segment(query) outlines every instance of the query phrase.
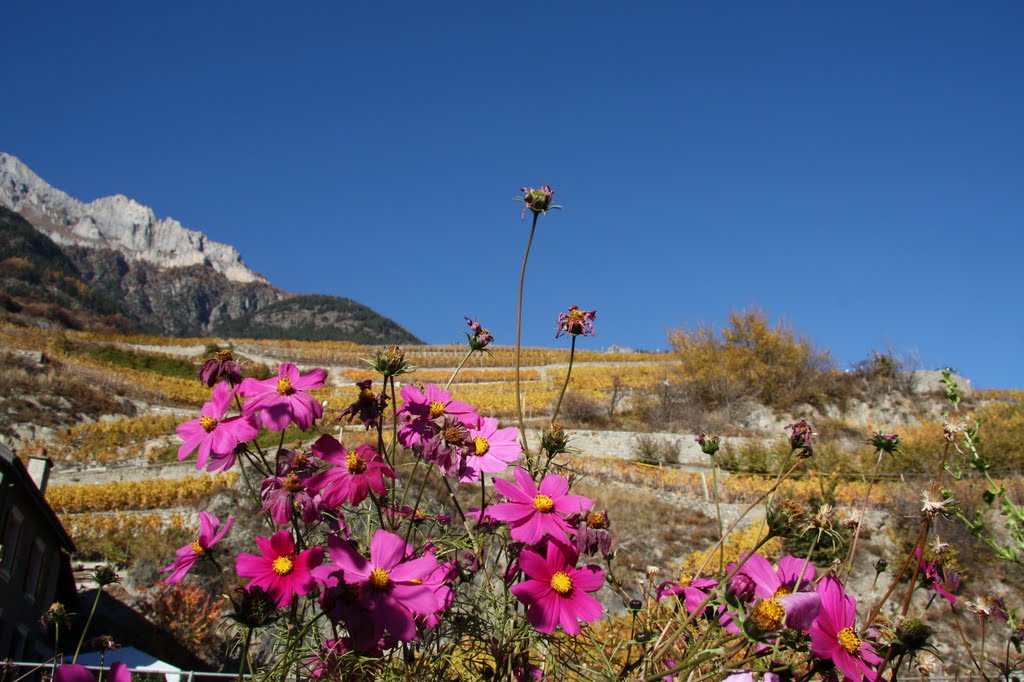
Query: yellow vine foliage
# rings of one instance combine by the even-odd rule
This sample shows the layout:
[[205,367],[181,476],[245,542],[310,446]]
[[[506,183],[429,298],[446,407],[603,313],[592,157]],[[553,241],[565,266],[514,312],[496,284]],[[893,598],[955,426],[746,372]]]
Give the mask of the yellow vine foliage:
[[182,479],[161,479],[100,484],[87,484],[51,486],[47,491],[46,497],[52,507],[61,514],[104,511],[161,509],[171,507],[192,506],[202,498],[232,486],[238,477],[238,473],[228,472],[209,476],[195,476]]
[[184,421],[180,416],[163,414],[132,417],[79,424],[59,432],[53,442],[46,444],[50,458],[58,462],[77,463],[106,463],[140,457],[147,441],[173,434],[176,426]]

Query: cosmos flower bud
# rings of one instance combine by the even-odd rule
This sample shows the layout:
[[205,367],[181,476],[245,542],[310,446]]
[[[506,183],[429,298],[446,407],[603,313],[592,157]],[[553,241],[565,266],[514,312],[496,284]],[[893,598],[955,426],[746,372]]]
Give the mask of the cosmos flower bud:
[[233,613],[228,615],[231,619],[248,628],[257,628],[266,626],[274,622],[278,617],[275,599],[260,586],[253,586],[247,589],[240,587],[235,590],[239,599],[230,598],[233,608]]
[[896,433],[892,433],[886,434],[879,431],[873,433],[866,441],[877,450],[893,456],[898,452],[902,452],[900,449],[900,436]]
[[120,582],[120,578],[112,566],[108,565],[103,565],[95,568],[91,576],[93,581],[101,588],[111,584]]
[[703,432],[694,440],[699,444],[699,445],[703,453],[710,456],[714,456],[720,448],[720,438],[717,436],[709,435]]
[[472,334],[466,334],[469,346],[472,351],[484,351],[487,347],[494,339],[490,332],[479,323],[479,321],[466,317],[466,323],[471,327]]
[[568,448],[569,437],[563,429],[561,424],[555,424],[551,425],[551,428],[544,430],[541,436],[541,445],[543,449],[551,457],[567,452]]
[[413,371],[416,368],[407,362],[404,350],[400,347],[396,345],[389,345],[384,349],[377,352],[372,360],[365,361],[370,367],[381,374],[385,379]]
[[560,209],[561,207],[551,203],[553,196],[553,189],[546,184],[537,190],[526,186],[521,189],[525,196],[516,198],[524,203],[524,208],[520,219],[524,219],[527,210],[532,211],[535,217],[544,212],[550,209]]
[[897,626],[894,633],[895,639],[893,645],[898,655],[911,654],[927,646],[930,638],[934,630],[917,618],[908,618],[901,621]]

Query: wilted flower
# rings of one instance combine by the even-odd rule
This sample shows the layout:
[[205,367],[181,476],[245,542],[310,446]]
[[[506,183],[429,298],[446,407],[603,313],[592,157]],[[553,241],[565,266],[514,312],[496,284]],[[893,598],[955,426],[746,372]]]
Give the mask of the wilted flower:
[[63,603],[59,602],[54,602],[44,614],[41,618],[41,623],[44,627],[48,624],[52,623],[58,629],[67,624],[73,614],[69,613]]
[[797,502],[787,498],[770,505],[766,513],[766,520],[769,531],[773,536],[782,537],[798,536],[803,530],[807,522],[806,510]]
[[925,490],[922,494],[922,514],[927,517],[934,518],[937,516],[945,516],[950,513],[955,502],[953,498],[944,493],[942,494],[941,499],[937,500],[933,498],[934,493]]
[[979,594],[974,601],[969,600],[965,601],[965,606],[973,613],[977,615],[983,620],[987,620],[991,618],[996,618],[1006,622],[1008,619],[1008,614],[1005,607],[1005,604],[1001,598],[992,596],[988,594]]
[[524,219],[527,210],[533,211],[535,216],[545,212],[550,209],[560,209],[561,207],[551,203],[553,196],[553,190],[549,185],[545,184],[539,189],[535,189],[527,187],[522,187],[520,191],[524,192],[524,197],[517,197],[517,200],[524,202],[524,208],[520,219]]
[[[598,511],[592,510],[585,513],[578,513],[569,517],[569,523],[575,526],[576,530],[575,546],[580,554],[607,556],[611,554],[611,547],[612,537],[610,531],[610,521],[607,510]],[[651,579],[651,568],[657,571],[657,567],[647,566],[647,576]]]
[[789,438],[790,445],[794,451],[798,451],[803,455],[808,456],[813,454],[813,441],[817,434],[813,432],[812,427],[803,419],[798,422],[786,426],[785,428],[791,431]]
[[336,421],[340,421],[347,416],[350,424],[357,416],[367,429],[374,428],[378,425],[380,417],[387,405],[388,401],[386,394],[383,390],[378,394],[374,393],[371,388],[373,382],[371,378],[366,380],[354,383],[359,390],[358,397],[338,416]]
[[573,336],[595,336],[595,331],[593,325],[593,321],[596,317],[596,310],[587,311],[581,310],[574,304],[564,313],[560,313],[557,322],[557,326],[556,339],[566,333]]
[[232,385],[239,384],[242,380],[240,364],[234,360],[230,350],[220,350],[211,358],[207,359],[197,372],[201,382],[209,387],[213,387],[221,378],[226,378]]
[[917,670],[923,677],[929,677],[933,675],[941,669],[941,665],[939,659],[932,653],[925,651],[918,651],[914,658],[914,663]]
[[493,342],[493,337],[487,329],[482,327],[478,320],[473,319],[466,317],[466,323],[471,327],[472,334],[466,334],[470,349],[474,351],[482,351],[486,349],[489,344]]
[[703,432],[695,439],[703,453],[710,456],[714,456],[720,448],[720,436],[709,435]]

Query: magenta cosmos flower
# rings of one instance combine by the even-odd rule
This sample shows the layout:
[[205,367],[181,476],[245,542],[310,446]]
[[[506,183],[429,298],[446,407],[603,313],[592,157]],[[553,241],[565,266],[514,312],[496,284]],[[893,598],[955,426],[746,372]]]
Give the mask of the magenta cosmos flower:
[[[178,449],[178,459],[182,461],[198,448],[196,464],[198,469],[203,469],[211,455],[217,460],[229,459],[233,463],[233,453],[238,444],[256,437],[258,429],[248,417],[238,417],[224,418],[234,393],[227,383],[221,382],[214,388],[211,401],[204,404],[198,418],[177,426],[177,432],[184,442]],[[218,468],[230,468],[219,465]]]
[[172,574],[165,579],[166,584],[173,584],[181,581],[185,575],[200,558],[223,537],[233,524],[233,519],[228,519],[218,533],[220,519],[205,511],[199,511],[199,516],[201,528],[196,541],[179,549],[176,560],[171,565],[161,570]]
[[482,472],[494,473],[503,471],[520,457],[522,449],[518,441],[518,429],[514,427],[498,429],[498,419],[487,417],[479,418],[476,428],[470,427],[468,434],[473,447],[465,459],[459,481],[464,483],[479,481]]
[[583,335],[586,336],[592,336],[596,335],[593,325],[593,321],[596,317],[596,311],[584,311],[579,309],[577,305],[572,305],[567,312],[560,314],[557,321],[557,325],[556,339],[565,333],[575,336]]
[[238,390],[239,395],[248,398],[243,411],[246,416],[258,415],[260,422],[272,431],[283,431],[293,422],[303,430],[309,429],[315,419],[319,419],[322,415],[323,406],[306,392],[323,386],[327,375],[324,369],[315,369],[300,375],[298,368],[292,363],[282,363],[279,368],[279,375],[262,381],[250,377],[243,380]]
[[555,474],[546,475],[538,488],[525,469],[517,467],[514,472],[518,486],[497,477],[493,482],[496,491],[510,501],[491,506],[487,513],[491,518],[508,523],[512,539],[530,544],[534,544],[547,534],[559,540],[568,541],[568,531],[572,529],[564,515],[589,510],[594,502],[586,497],[568,494],[569,485],[565,478]]
[[[54,682],[96,682],[98,675],[82,664],[73,663],[59,665],[54,674]],[[104,678],[108,682],[131,682],[132,676],[126,664],[120,661],[112,664]]]
[[684,604],[688,613],[695,611],[708,598],[709,590],[717,585],[717,581],[706,578],[694,578],[683,573],[678,580],[674,582],[669,581],[661,583],[656,590],[656,598],[660,601],[676,595]]
[[539,632],[551,634],[559,624],[567,634],[576,635],[581,632],[579,620],[590,622],[600,619],[602,612],[601,604],[589,594],[600,589],[604,582],[604,573],[596,566],[576,567],[579,553],[570,545],[551,539],[546,544],[546,555],[542,555],[531,547],[524,548],[518,559],[519,567],[529,579],[510,588],[513,595],[528,607],[527,619]]
[[386,631],[398,641],[413,641],[416,637],[415,616],[430,616],[445,606],[434,574],[438,566],[435,557],[429,553],[417,558],[409,559],[413,549],[398,535],[378,528],[371,541],[369,560],[363,557],[347,542],[335,536],[328,537],[328,552],[335,565],[320,569],[321,574],[331,571],[329,580],[340,581],[357,588],[359,606],[365,609],[365,618],[370,620],[374,635],[371,639],[376,640]]
[[411,447],[422,439],[436,433],[442,419],[446,416],[454,417],[467,426],[475,424],[476,408],[464,402],[452,399],[452,394],[434,384],[428,384],[423,390],[412,384],[402,387],[400,394],[404,403],[397,411],[397,415],[402,415],[409,420],[398,433],[399,440],[405,447]]
[[338,440],[326,433],[314,443],[311,449],[316,456],[333,466],[307,479],[306,483],[307,489],[321,491],[322,503],[329,508],[335,508],[343,504],[359,505],[367,496],[370,490],[382,496],[386,491],[383,477],[396,478],[393,469],[383,462],[379,453],[370,445],[360,445],[351,452],[347,451]]
[[869,642],[861,640],[855,627],[856,611],[856,601],[852,596],[846,595],[840,582],[834,576],[825,576],[819,583],[817,589],[821,599],[821,610],[810,630],[811,651],[815,657],[826,661],[831,660],[844,676],[852,680],[875,680],[877,673],[872,668],[882,661]]
[[804,560],[789,556],[781,557],[777,571],[762,555],[754,554],[749,557],[730,584],[733,592],[741,595],[751,590],[740,585],[746,579],[753,583],[753,597],[758,600],[748,614],[751,620],[763,634],[787,627],[803,631],[810,627],[821,608],[819,595],[815,592],[799,590],[809,586],[815,575],[814,567]]
[[282,530],[277,532],[269,539],[257,536],[256,541],[263,556],[240,554],[236,560],[236,572],[239,576],[253,578],[245,587],[260,586],[275,600],[279,608],[286,606],[294,595],[306,595],[314,590],[317,583],[312,571],[323,562],[324,548],[317,546],[297,554],[294,539],[288,531]]

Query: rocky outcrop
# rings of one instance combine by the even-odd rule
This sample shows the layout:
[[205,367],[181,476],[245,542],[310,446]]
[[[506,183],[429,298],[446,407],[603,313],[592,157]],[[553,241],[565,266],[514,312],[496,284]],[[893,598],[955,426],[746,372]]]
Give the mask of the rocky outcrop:
[[267,282],[263,276],[249,269],[233,246],[208,239],[203,233],[186,228],[172,218],[158,219],[152,209],[122,195],[104,197],[88,203],[84,203],[49,185],[14,156],[0,152],[0,203],[20,213],[38,229],[59,244],[112,250],[124,255],[127,260],[146,262],[161,268],[206,266],[221,274],[229,281],[242,283]]

